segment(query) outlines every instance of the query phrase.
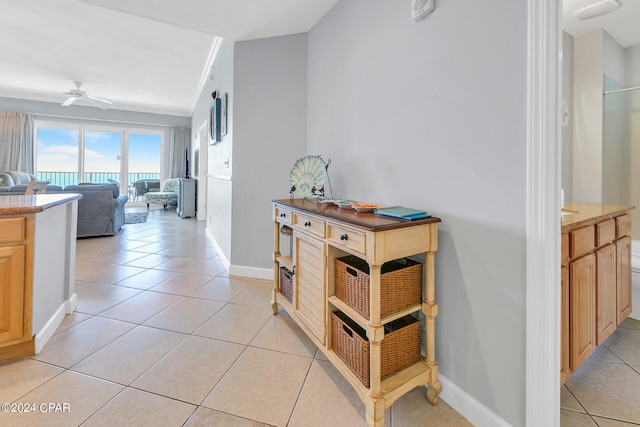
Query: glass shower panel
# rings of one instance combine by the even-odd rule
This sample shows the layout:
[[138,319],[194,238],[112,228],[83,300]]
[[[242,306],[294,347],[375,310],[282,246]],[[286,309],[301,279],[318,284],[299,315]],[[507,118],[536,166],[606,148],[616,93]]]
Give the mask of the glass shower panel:
[[603,135],[603,186],[602,191],[604,204],[630,204],[630,175],[629,148],[626,142],[626,116],[625,112],[626,92],[606,93],[622,89],[623,85],[605,75],[604,80],[605,93],[603,103],[603,120],[604,124]]

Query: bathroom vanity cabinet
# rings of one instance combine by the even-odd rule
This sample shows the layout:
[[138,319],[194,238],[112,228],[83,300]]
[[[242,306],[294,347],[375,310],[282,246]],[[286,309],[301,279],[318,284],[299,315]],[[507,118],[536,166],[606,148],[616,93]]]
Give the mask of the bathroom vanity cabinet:
[[631,222],[629,212],[633,207],[629,206],[568,202],[563,210],[562,229],[561,312],[561,383],[563,384],[571,374],[577,370],[599,345],[603,343],[627,317],[631,311]]

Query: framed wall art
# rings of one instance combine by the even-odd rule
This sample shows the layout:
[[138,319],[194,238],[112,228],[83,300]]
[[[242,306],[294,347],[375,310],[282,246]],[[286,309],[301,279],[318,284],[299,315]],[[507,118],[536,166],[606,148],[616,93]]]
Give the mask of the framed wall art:
[[212,102],[210,109],[209,124],[209,145],[215,145],[221,141],[221,98],[215,98]]
[[228,97],[228,93],[224,93],[222,97],[221,98],[221,136],[223,136],[227,135],[227,117]]

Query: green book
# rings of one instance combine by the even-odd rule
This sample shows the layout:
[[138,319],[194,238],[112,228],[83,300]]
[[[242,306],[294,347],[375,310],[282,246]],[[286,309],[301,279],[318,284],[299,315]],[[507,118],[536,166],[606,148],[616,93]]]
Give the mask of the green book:
[[432,216],[425,211],[409,208],[399,206],[395,207],[377,209],[373,212],[379,215],[402,219],[409,220],[425,218],[430,216]]

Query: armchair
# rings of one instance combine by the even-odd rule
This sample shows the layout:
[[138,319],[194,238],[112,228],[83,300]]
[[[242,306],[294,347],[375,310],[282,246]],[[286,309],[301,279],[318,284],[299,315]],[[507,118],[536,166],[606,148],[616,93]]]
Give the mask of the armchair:
[[113,184],[106,184],[74,185],[65,186],[64,193],[77,193],[83,196],[78,202],[78,224],[77,237],[83,237],[109,235],[115,235],[121,228],[124,224],[125,220],[124,206],[128,199],[127,195],[120,195],[118,186]]
[[178,178],[171,178],[164,181],[162,188],[162,191],[154,192],[149,192],[144,195],[144,201],[149,209],[150,204],[162,204],[165,210],[166,210],[167,205],[177,205],[179,193],[179,182]]

